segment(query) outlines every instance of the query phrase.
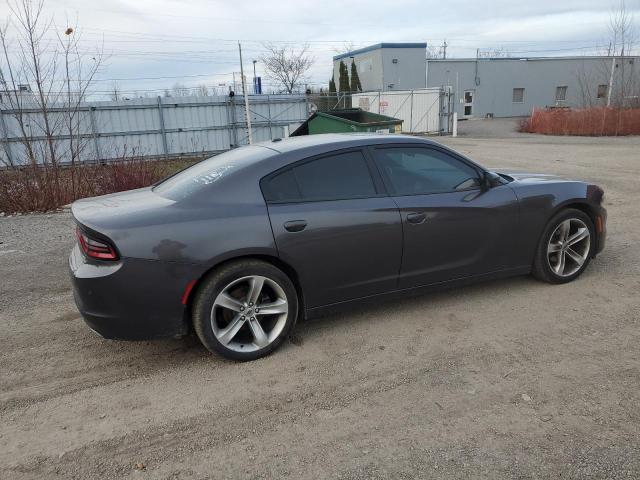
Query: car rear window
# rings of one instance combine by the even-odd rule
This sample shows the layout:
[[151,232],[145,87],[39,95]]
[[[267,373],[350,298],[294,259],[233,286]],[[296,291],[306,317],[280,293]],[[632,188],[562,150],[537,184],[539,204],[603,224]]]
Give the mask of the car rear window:
[[220,180],[235,171],[261,160],[278,154],[270,149],[258,146],[246,146],[226,152],[204,160],[162,181],[153,188],[155,193],[174,200],[181,200],[208,188],[212,188]]

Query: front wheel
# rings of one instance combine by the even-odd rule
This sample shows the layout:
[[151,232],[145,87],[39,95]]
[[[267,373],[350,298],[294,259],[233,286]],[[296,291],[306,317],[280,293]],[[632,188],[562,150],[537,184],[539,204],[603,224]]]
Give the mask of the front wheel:
[[588,215],[578,209],[566,209],[555,215],[546,226],[537,249],[532,272],[537,279],[550,283],[564,283],[574,280],[585,270],[591,259],[595,246],[594,240],[595,238],[593,222]]
[[243,361],[256,359],[267,355],[277,348],[287,336],[295,324],[298,310],[298,302],[295,287],[287,275],[269,263],[256,260],[243,260],[226,265],[207,276],[198,290],[193,303],[193,321],[194,329],[204,346],[210,350],[230,359]]

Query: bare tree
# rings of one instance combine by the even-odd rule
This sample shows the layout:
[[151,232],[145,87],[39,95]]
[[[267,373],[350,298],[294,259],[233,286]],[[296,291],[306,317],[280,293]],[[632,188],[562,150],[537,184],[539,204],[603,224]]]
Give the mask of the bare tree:
[[333,48],[333,50],[336,54],[337,55],[342,55],[346,53],[348,53],[356,49],[356,44],[352,41],[344,41],[340,46],[336,47]]
[[[80,110],[81,102],[85,101],[87,92],[102,62],[102,48],[99,48],[89,61],[85,60],[79,50],[81,35],[77,33],[77,22],[74,22],[74,27],[67,26],[60,35],[61,28],[55,28],[64,62],[63,82],[66,89],[63,96],[66,109],[58,115],[64,119],[66,131],[68,135],[68,149],[63,158],[74,166],[81,158],[88,143],[88,138],[82,135],[82,123],[86,121],[86,111]],[[72,193],[74,198],[77,186],[75,169],[71,168],[71,183]]]
[[122,95],[120,87],[118,83],[114,82],[109,89],[108,98],[113,101],[118,101],[122,99]]
[[200,96],[209,96],[210,92],[209,88],[206,84],[202,84],[197,87],[195,91],[195,95]]
[[190,90],[183,84],[177,82],[173,86],[171,90],[171,96],[178,97],[185,97],[190,95]]
[[[627,75],[626,70],[627,56],[631,55],[633,46],[635,39],[634,18],[633,13],[628,10],[626,4],[625,0],[620,0],[619,4],[611,12],[609,24],[610,44],[609,50],[612,57],[609,78],[607,96],[607,106],[614,105],[620,107],[626,103],[627,96],[637,88],[637,81],[634,75]],[[617,61],[615,57],[619,57]]]
[[[66,162],[76,163],[82,153],[86,140],[81,133],[82,116],[85,112],[79,107],[102,63],[102,52],[99,48],[89,61],[79,48],[79,38],[74,27],[57,28],[50,19],[43,17],[44,0],[15,0],[8,2],[9,15],[5,25],[0,28],[0,87],[2,91],[2,106],[9,122],[4,134],[18,139],[20,149],[13,148],[13,142],[5,141],[5,158],[0,161],[4,166],[15,167],[23,165],[53,167],[40,171],[34,170],[34,181],[29,188],[35,188],[34,199],[38,197],[38,190],[48,189],[50,198],[60,193],[59,164]],[[75,178],[71,186],[75,189]]]
[[636,35],[633,14],[628,10],[624,1],[620,1],[611,11],[608,27],[609,36],[605,43],[606,46],[599,51],[603,59],[595,65],[588,68],[583,64],[575,73],[578,83],[581,106],[587,108],[604,105],[617,107],[628,106],[637,106],[640,98],[640,80],[634,68],[630,68],[629,63],[635,60],[628,57],[633,54],[633,46],[636,41]]
[[[636,34],[633,15],[627,8],[624,0],[622,0],[611,10],[608,28],[609,37],[599,51],[602,57],[600,61],[587,65],[586,61],[574,71],[577,79],[580,106],[584,108],[600,107],[605,105],[618,108],[627,107],[640,107],[640,79],[637,73],[637,65],[632,65],[636,60],[630,57],[633,53],[633,47],[636,42]],[[606,127],[605,122],[609,118],[603,110],[602,117],[602,130]]]
[[280,87],[282,91],[290,94],[297,91],[306,78],[307,73],[314,63],[314,59],[308,52],[309,48],[306,44],[299,49],[267,43],[263,46],[268,52],[261,56],[261,60],[267,73],[268,77],[275,81]]
[[587,71],[584,62],[574,71],[578,86],[578,97],[579,105],[583,108],[591,108],[594,106],[595,98],[593,94],[593,85],[598,83],[594,78],[593,71]]

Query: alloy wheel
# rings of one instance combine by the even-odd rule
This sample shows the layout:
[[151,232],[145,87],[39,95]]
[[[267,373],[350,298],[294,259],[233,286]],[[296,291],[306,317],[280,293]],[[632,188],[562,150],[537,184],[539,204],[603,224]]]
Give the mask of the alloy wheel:
[[577,218],[571,218],[563,221],[558,225],[550,237],[547,248],[547,256],[550,267],[555,274],[561,277],[568,277],[579,271],[587,259],[590,251],[590,231],[586,224],[581,220]]
[[254,275],[240,278],[228,284],[217,296],[211,310],[211,326],[216,339],[225,347],[238,352],[250,352],[262,349],[271,344],[280,334],[285,327],[289,310],[286,295],[282,287],[275,281],[267,277]]

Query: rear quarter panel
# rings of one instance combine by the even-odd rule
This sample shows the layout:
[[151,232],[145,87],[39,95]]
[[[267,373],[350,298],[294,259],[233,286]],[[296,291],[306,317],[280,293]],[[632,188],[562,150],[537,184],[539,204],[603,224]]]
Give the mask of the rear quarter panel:
[[[199,264],[205,268],[238,255],[257,254],[277,255],[265,202],[255,175],[245,174],[235,176],[231,181],[213,185],[198,195],[177,201],[164,198],[149,189],[135,194],[144,197],[142,202],[131,200],[132,206],[105,208],[105,216],[98,212],[91,216],[89,208],[74,204],[74,214],[80,223],[106,236],[112,240],[122,257],[130,258]],[[146,203],[148,207],[141,209],[139,203]]]

